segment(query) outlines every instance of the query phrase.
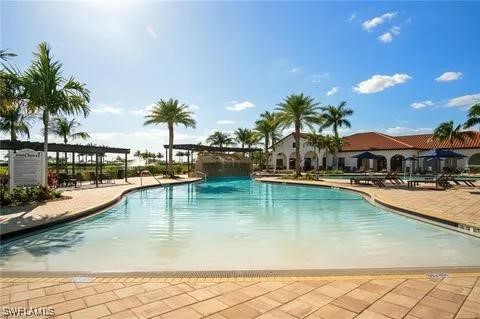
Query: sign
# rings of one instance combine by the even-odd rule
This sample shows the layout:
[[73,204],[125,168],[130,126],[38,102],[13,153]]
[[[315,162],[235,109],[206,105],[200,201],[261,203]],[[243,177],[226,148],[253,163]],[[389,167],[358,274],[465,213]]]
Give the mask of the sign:
[[41,184],[44,172],[43,167],[43,152],[29,149],[23,149],[16,152],[12,151],[9,152],[9,163],[10,185],[10,189],[19,186],[35,186]]

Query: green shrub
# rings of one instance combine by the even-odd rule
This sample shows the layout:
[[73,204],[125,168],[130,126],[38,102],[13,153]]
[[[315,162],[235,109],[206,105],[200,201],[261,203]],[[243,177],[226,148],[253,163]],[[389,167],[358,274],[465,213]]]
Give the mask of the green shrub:
[[34,202],[40,202],[53,199],[60,198],[62,193],[60,191],[51,189],[46,187],[37,186],[33,187],[18,187],[14,188],[11,194],[8,189],[2,189],[1,194],[1,205],[4,206],[14,204],[24,204]]

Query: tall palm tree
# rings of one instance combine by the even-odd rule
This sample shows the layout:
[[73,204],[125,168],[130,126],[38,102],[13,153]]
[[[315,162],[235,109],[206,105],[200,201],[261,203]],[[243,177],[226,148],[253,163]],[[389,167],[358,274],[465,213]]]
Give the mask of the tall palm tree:
[[245,145],[247,145],[249,141],[250,135],[252,131],[250,129],[246,128],[238,128],[238,129],[234,131],[235,139],[237,142],[241,144],[241,149],[245,148]]
[[30,134],[29,130],[31,117],[27,114],[23,108],[15,104],[9,105],[3,105],[0,109],[0,131],[5,133],[10,134],[10,140],[13,141],[17,140],[17,135],[26,135],[29,139]]
[[453,149],[453,144],[457,141],[464,142],[467,137],[471,137],[473,134],[473,132],[467,131],[462,131],[462,124],[455,125],[453,121],[444,122],[439,124],[439,126],[435,129],[433,134],[431,138],[432,141],[443,142],[448,142]]
[[168,167],[168,170],[172,176],[174,174],[172,165],[173,157],[174,126],[175,125],[184,125],[186,129],[187,127],[196,128],[196,121],[192,118],[193,112],[188,110],[188,105],[181,103],[176,99],[171,98],[167,100],[160,99],[150,112],[150,114],[145,117],[146,119],[143,125],[148,125],[153,124],[157,125],[166,123],[168,127],[169,133]]
[[467,116],[469,117],[468,118],[464,125],[464,128],[467,129],[471,128],[479,124],[480,124],[480,103],[475,103],[477,104],[472,105],[469,110]]
[[[81,124],[75,119],[70,120],[65,117],[58,117],[53,119],[52,123],[50,125],[49,132],[53,133],[53,134],[58,136],[63,139],[63,144],[68,144],[69,139],[86,139],[91,137],[87,132],[77,132],[76,130]],[[68,170],[67,165],[67,152],[64,153],[65,161],[65,167],[66,171]]]
[[263,138],[264,142],[264,158],[266,170],[268,171],[268,162],[270,141],[272,142],[272,146],[280,137],[280,123],[277,114],[273,112],[266,111],[260,114],[260,118],[255,123],[255,129],[257,133],[258,139]]
[[295,149],[296,160],[295,167],[295,175],[298,179],[300,175],[300,135],[302,127],[306,125],[311,127],[311,125],[319,122],[318,109],[318,103],[315,102],[314,99],[301,93],[302,94],[292,94],[286,97],[282,102],[278,104],[279,120],[285,127],[293,125],[294,127]]
[[318,170],[319,164],[319,158],[321,149],[325,147],[325,136],[322,135],[313,130],[305,135],[306,143],[307,146],[313,147],[316,154],[316,162],[315,169]]
[[226,133],[219,131],[214,131],[206,140],[206,142],[210,144],[212,146],[218,146],[220,147],[232,145],[234,141],[232,137],[227,133]]
[[[321,108],[322,112],[321,118],[323,122],[322,124],[322,128],[332,127],[335,138],[339,138],[338,128],[344,127],[351,128],[351,122],[347,118],[352,115],[353,115],[354,111],[346,107],[347,103],[346,101],[342,101],[337,107],[330,105]],[[336,170],[337,162],[337,152],[335,151],[333,155],[333,166]]]
[[83,114],[85,118],[90,110],[88,106],[90,98],[89,91],[84,84],[77,81],[72,77],[68,78],[64,78],[62,72],[62,64],[58,61],[53,60],[50,48],[46,42],[41,42],[38,46],[38,52],[34,53],[34,59],[22,78],[22,83],[25,89],[26,97],[28,101],[27,106],[30,112],[40,114],[43,122],[44,130],[44,146],[45,170],[43,186],[47,186],[48,166],[47,156],[48,152],[48,129],[51,116]]

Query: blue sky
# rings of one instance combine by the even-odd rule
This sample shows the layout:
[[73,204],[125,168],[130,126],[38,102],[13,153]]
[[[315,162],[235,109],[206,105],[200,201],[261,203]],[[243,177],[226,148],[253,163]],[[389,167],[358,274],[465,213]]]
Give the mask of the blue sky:
[[[236,127],[251,127],[262,111],[273,109],[287,94],[303,92],[325,105],[346,100],[355,113],[351,119],[353,127],[343,134],[374,130],[394,134],[409,134],[429,131],[444,120],[464,121],[468,106],[480,98],[480,70],[478,56],[480,49],[478,21],[480,2],[384,2],[380,3],[332,2],[232,2],[228,3],[170,2],[15,2],[1,1],[1,46],[19,54],[11,62],[23,69],[29,64],[36,46],[41,40],[49,43],[56,58],[63,62],[66,76],[73,75],[88,86],[92,93],[92,114],[86,119],[81,119],[83,129],[91,133],[93,143],[161,151],[167,140],[166,127],[142,127],[143,116],[150,105],[161,98],[175,97],[192,106],[198,125],[196,130],[178,128],[176,142],[183,143],[201,141],[213,130],[233,131]],[[40,128],[37,124],[33,128],[34,139],[39,139]]]

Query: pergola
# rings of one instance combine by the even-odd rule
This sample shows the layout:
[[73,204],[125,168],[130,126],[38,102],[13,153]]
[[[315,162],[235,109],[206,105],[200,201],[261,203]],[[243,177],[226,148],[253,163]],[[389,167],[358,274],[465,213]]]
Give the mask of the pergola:
[[[59,169],[59,153],[72,153],[72,173],[75,174],[75,154],[84,154],[95,155],[95,183],[98,188],[98,184],[99,168],[101,175],[102,171],[103,157],[106,154],[124,154],[124,177],[127,182],[127,159],[130,149],[91,145],[70,144],[50,143],[48,145],[48,152],[56,152],[56,170],[58,175]],[[40,142],[20,141],[0,140],[0,150],[12,150],[31,149],[37,151],[44,151],[44,144]]]
[[[178,150],[187,150],[187,168],[190,172],[190,153],[195,151],[200,152],[200,151],[217,152],[227,152],[248,153],[262,150],[259,148],[252,148],[230,147],[226,147],[212,146],[196,144],[173,144],[173,149]],[[166,152],[166,160],[168,163],[168,152]],[[163,147],[168,150],[169,146],[168,144]]]

